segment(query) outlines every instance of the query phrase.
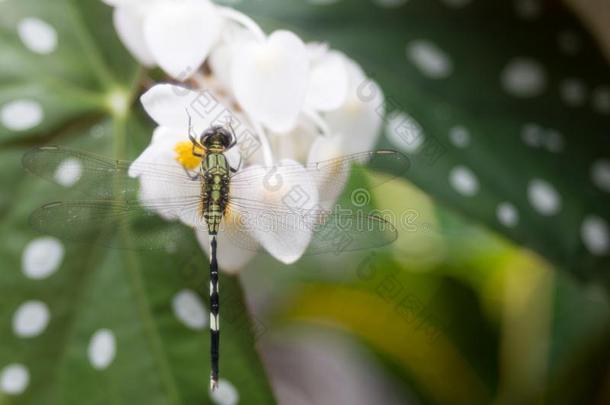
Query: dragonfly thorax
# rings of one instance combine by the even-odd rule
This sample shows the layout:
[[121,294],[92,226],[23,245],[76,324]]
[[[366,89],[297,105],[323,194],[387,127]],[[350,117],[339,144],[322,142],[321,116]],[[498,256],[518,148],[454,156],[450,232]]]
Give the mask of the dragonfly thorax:
[[224,151],[224,146],[221,144],[207,150],[208,152],[202,162],[201,170],[203,176],[202,193],[202,206],[201,214],[208,226],[208,231],[211,236],[217,234],[219,227],[221,221],[228,203],[229,194],[230,168],[225,156],[222,152],[213,152],[217,147]]

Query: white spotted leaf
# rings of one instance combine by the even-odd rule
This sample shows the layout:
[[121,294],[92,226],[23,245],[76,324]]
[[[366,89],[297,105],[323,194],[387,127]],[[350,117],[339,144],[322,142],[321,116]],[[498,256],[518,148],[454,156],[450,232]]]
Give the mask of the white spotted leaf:
[[109,94],[118,89],[129,90],[137,77],[137,65],[124,49],[114,34],[101,21],[107,21],[111,18],[112,10],[100,1],[92,0],[77,1],[65,0],[46,2],[23,0],[23,1],[0,1],[0,51],[3,60],[0,72],[0,144],[29,137],[47,137],[91,115],[108,113],[110,109]]

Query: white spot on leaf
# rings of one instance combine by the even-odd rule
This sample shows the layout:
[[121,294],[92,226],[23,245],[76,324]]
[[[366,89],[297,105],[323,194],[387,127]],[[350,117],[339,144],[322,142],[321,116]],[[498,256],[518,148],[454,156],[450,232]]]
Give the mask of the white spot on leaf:
[[552,129],[546,129],[537,124],[529,123],[523,126],[521,133],[522,139],[525,144],[533,148],[545,147],[548,151],[556,153],[561,152],[564,146],[564,140],[563,135],[556,130]]
[[65,187],[70,187],[77,183],[81,177],[82,173],[82,165],[80,161],[74,158],[68,158],[61,162],[56,169],[54,177],[57,182],[61,185]]
[[103,370],[109,367],[116,355],[116,340],[113,332],[107,329],[101,329],[94,333],[90,341],[88,348],[88,358],[91,365],[98,370]]
[[181,322],[188,327],[195,330],[201,330],[205,328],[207,321],[207,315],[199,296],[190,290],[182,290],[173,297],[172,304],[174,313]]
[[449,133],[449,137],[451,141],[454,145],[458,147],[463,148],[469,145],[470,141],[470,133],[465,127],[461,126],[456,126],[451,128]]
[[508,202],[504,202],[498,205],[496,214],[499,221],[502,225],[509,227],[513,227],[518,224],[519,218],[519,214],[517,210],[514,205]]
[[459,193],[465,196],[474,196],[479,190],[479,183],[477,178],[471,170],[463,166],[457,166],[451,170],[449,177],[449,181],[452,187]]
[[57,32],[51,25],[44,21],[37,18],[29,17],[20,21],[17,28],[19,36],[21,40],[27,48],[33,52],[44,55],[52,53],[57,48]]
[[216,405],[236,405],[239,401],[239,394],[236,388],[228,380],[224,379],[220,379],[218,384],[218,388],[214,391],[210,393],[210,397]]
[[551,129],[546,132],[546,136],[544,142],[546,149],[551,152],[557,153],[562,151],[564,146],[564,142],[563,135],[557,131]]
[[427,40],[423,39],[421,40],[412,40],[407,46],[407,57],[418,69],[423,74],[433,79],[441,79],[449,77],[451,75],[453,68],[453,63],[447,54],[435,44]]
[[386,8],[394,8],[399,7],[407,3],[409,1],[407,0],[374,0],[375,3],[380,6]]
[[48,324],[50,319],[50,313],[47,305],[40,301],[31,300],[24,303],[17,309],[13,316],[12,322],[13,330],[16,336],[20,337],[29,338],[40,335],[44,331]]
[[572,56],[578,53],[580,49],[581,45],[581,40],[578,34],[573,31],[567,30],[559,33],[558,38],[558,43],[560,51],[565,54]]
[[603,159],[594,162],[592,166],[591,173],[592,180],[595,185],[602,190],[606,192],[610,192],[610,161]]
[[399,111],[395,111],[389,114],[386,126],[386,131],[389,141],[404,152],[411,153],[417,152],[423,143],[425,138],[422,128],[418,122],[408,114]]
[[531,59],[523,58],[516,58],[509,62],[503,71],[501,77],[501,81],[504,88],[511,95],[524,98],[538,96],[543,92],[546,86],[547,79],[545,71],[541,64]]
[[24,250],[22,256],[22,268],[24,275],[32,279],[43,279],[50,276],[59,268],[64,256],[64,248],[60,241],[55,238],[49,237],[41,237],[31,241]]
[[28,385],[30,378],[28,369],[24,366],[20,364],[10,364],[3,369],[0,374],[0,391],[10,395],[18,395],[24,392]]
[[541,126],[532,123],[528,123],[523,126],[521,133],[522,138],[525,144],[531,147],[538,147],[542,145],[544,141],[544,130]]
[[42,107],[38,102],[24,99],[10,102],[4,105],[0,113],[0,120],[3,126],[14,131],[22,131],[34,128],[40,124],[45,116]]
[[121,117],[125,116],[129,109],[129,105],[130,101],[128,92],[121,89],[115,89],[108,94],[106,99],[106,103],[110,112],[114,115]]
[[307,0],[308,3],[318,5],[328,5],[333,4],[338,2],[340,0]]
[[442,3],[451,8],[460,8],[465,6],[469,4],[473,0],[442,0]]
[[533,179],[528,186],[528,199],[530,203],[537,212],[545,216],[549,216],[557,214],[561,208],[561,199],[558,193],[550,183],[540,179]]
[[592,95],[592,99],[593,107],[598,113],[606,115],[610,115],[610,87],[605,86],[601,86],[594,89]]
[[576,107],[581,106],[586,102],[587,92],[585,84],[581,79],[569,78],[561,82],[560,87],[560,93],[561,97],[565,104],[571,107]]
[[542,10],[542,6],[539,0],[515,0],[515,9],[518,16],[523,19],[527,20],[531,20],[537,18],[540,14]]
[[583,242],[586,247],[593,255],[600,256],[608,254],[610,247],[610,234],[606,221],[598,216],[589,216],[584,219],[581,228],[581,235]]

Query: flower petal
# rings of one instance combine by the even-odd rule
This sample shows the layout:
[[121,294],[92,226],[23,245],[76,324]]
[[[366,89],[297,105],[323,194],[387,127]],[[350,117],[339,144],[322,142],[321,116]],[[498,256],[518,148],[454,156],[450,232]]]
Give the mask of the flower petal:
[[[217,258],[220,270],[229,274],[235,274],[242,270],[247,263],[258,253],[254,251],[244,249],[235,245],[227,235],[227,233],[219,232],[217,239],[218,244],[217,249]],[[206,227],[198,227],[196,230],[196,235],[199,242],[209,257],[210,253],[209,236]]]
[[226,23],[223,29],[222,36],[222,40],[212,51],[208,59],[209,64],[214,76],[223,87],[226,92],[233,96],[231,74],[231,68],[236,50],[246,42],[253,41],[254,37],[251,31],[246,30],[234,24]]
[[[172,201],[182,201],[182,197],[190,197],[194,195],[193,187],[185,187],[185,184],[180,182],[172,183],[161,181],[147,168],[162,165],[165,171],[174,170],[177,176],[185,175],[184,170],[175,158],[174,148],[177,143],[187,139],[184,135],[171,129],[159,127],[154,132],[152,142],[132,164],[129,169],[129,176],[139,179],[140,183],[138,198],[145,207],[154,201],[156,206],[154,211],[165,219],[183,219],[183,213],[184,207],[180,207],[175,204],[172,209]],[[164,207],[160,207],[159,201],[166,203]],[[192,226],[194,224],[186,223]]]
[[309,75],[309,63],[307,50],[302,40],[290,31],[276,31],[263,43],[249,41],[245,43],[236,50],[240,63],[233,63],[231,74],[234,92],[238,101],[244,109],[254,119],[276,132],[285,132],[291,130],[295,125],[300,112],[303,106],[308,87]]
[[229,44],[221,44],[212,51],[208,60],[211,69],[215,77],[218,81],[228,92],[232,92],[231,84],[231,67],[233,52],[233,46]]
[[189,114],[192,120],[192,133],[200,134],[215,123],[222,114],[233,113],[221,103],[216,95],[208,90],[196,92],[183,87],[167,84],[161,84],[153,87],[142,96],[140,100],[145,110],[158,124],[182,132],[186,138],[189,130]]
[[[309,151],[309,155],[307,160],[309,164],[322,161],[333,159],[344,156],[350,148],[346,144],[348,143],[345,136],[338,135],[328,137],[318,137],[313,143]],[[337,173],[332,179],[319,178],[317,184],[320,195],[324,195],[324,201],[322,204],[325,208],[329,209],[334,206],[336,201],[343,191],[344,187],[347,183],[349,176],[349,172]]]
[[310,42],[306,44],[308,55],[313,64],[322,58],[327,55],[330,49],[329,44],[322,42]]
[[302,162],[306,162],[310,148],[313,142],[317,139],[319,134],[318,129],[315,124],[311,120],[301,117],[298,121],[296,127],[289,132],[283,133],[271,133],[272,138],[269,140],[274,146],[274,150],[278,155],[285,159],[290,159]]
[[181,2],[163,2],[153,7],[144,22],[144,34],[150,49],[160,67],[175,79],[186,80],[195,72],[207,57],[212,47],[219,38],[223,21],[213,4],[207,0],[186,0]]
[[334,110],[342,106],[345,102],[348,94],[349,86],[349,78],[346,65],[345,58],[340,52],[329,52],[312,63],[310,82],[306,98],[306,105],[314,110],[325,111],[329,111]]
[[[145,166],[149,163],[160,163],[164,165],[172,164],[175,162],[173,149],[172,145],[185,139],[184,135],[172,129],[165,127],[157,127],[153,133],[151,142],[146,148],[134,161],[132,165],[129,169],[129,176],[133,178],[139,177],[146,174]],[[142,163],[143,165],[135,164]]]
[[327,121],[332,131],[341,137],[343,154],[349,154],[367,151],[373,149],[380,133],[385,112],[383,91],[373,80],[368,79],[360,67],[354,61],[348,61],[347,66],[350,79],[350,88],[346,103],[339,109],[326,114]]
[[[335,158],[345,155],[368,151],[374,149],[382,127],[385,110],[383,92],[375,82],[367,78],[361,68],[354,62],[346,59],[350,82],[350,87],[347,100],[341,108],[326,114],[327,121],[334,135],[316,139],[309,150],[308,163],[312,163]],[[328,208],[332,206],[335,200],[340,196],[342,189],[336,185],[340,182],[347,183],[348,179],[347,172],[342,179],[335,179],[331,182],[322,181],[317,185],[321,195],[325,196],[324,206]]]
[[261,245],[274,257],[285,264],[291,264],[298,260],[306,250],[312,238],[312,224],[300,215],[308,210],[318,206],[318,192],[314,180],[299,163],[291,160],[283,160],[272,171],[259,166],[252,166],[245,169],[247,178],[257,179],[246,187],[231,187],[231,197],[239,209],[240,200],[245,207],[240,213],[240,222]]
[[156,65],[154,58],[145,40],[142,26],[143,22],[144,16],[135,9],[130,7],[119,7],[114,9],[113,19],[115,28],[119,37],[125,46],[138,61],[145,66],[150,68]]

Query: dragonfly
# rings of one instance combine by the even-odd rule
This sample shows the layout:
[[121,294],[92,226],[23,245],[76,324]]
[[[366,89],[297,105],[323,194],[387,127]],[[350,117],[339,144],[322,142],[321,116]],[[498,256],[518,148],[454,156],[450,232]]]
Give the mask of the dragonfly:
[[[401,153],[389,150],[369,151],[303,165],[291,161],[251,170],[231,166],[227,154],[237,143],[233,130],[220,126],[213,126],[202,132],[200,136],[189,135],[192,145],[192,154],[201,160],[199,167],[192,172],[179,164],[172,165],[139,159],[133,162],[113,159],[61,146],[41,146],[28,151],[21,160],[26,171],[62,186],[59,175],[74,179],[87,199],[51,202],[31,213],[30,224],[37,231],[69,241],[98,244],[121,249],[151,250],[168,249],[183,242],[184,224],[205,229],[209,235],[210,319],[210,389],[216,390],[219,378],[220,329],[219,271],[218,257],[218,234],[224,232],[235,246],[249,250],[261,249],[247,233],[262,232],[281,246],[290,249],[296,240],[309,240],[305,255],[343,252],[382,247],[397,239],[397,227],[378,216],[369,214],[360,209],[328,208],[346,188],[350,180],[366,167],[385,171],[386,175],[367,177],[367,188],[371,189],[407,172],[410,166],[409,159]],[[294,197],[294,188],[312,183],[319,191],[317,201],[330,203],[312,206],[302,202],[309,196]],[[295,187],[289,190],[280,191],[283,180],[289,180]],[[164,189],[163,196],[147,194],[151,187]],[[261,189],[261,183],[270,193],[253,193],[252,189]],[[147,174],[140,182],[134,178],[134,173]],[[233,220],[241,226],[228,226]],[[129,234],[129,238],[120,237]]]

